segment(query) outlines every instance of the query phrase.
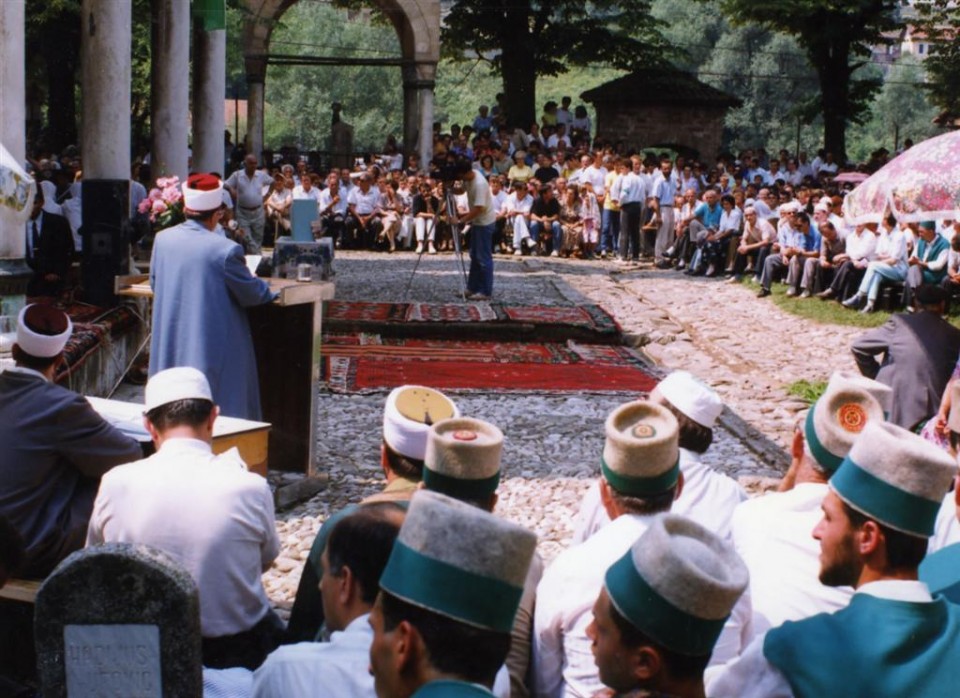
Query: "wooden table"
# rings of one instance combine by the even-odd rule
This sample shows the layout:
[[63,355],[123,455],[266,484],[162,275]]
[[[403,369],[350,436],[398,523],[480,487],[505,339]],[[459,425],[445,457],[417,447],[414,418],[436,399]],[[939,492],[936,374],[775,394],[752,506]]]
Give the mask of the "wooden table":
[[[268,423],[221,416],[214,422],[213,451],[218,454],[236,447],[251,471],[266,477],[269,457],[269,434],[272,425]],[[87,396],[86,399],[103,418],[121,431],[143,444],[151,444],[151,439],[143,424],[143,405]]]
[[[257,361],[262,413],[272,427],[269,433],[269,469],[310,474],[314,472],[317,457],[316,440],[323,301],[334,299],[334,284],[330,282],[298,282],[293,280],[266,278],[278,298],[270,304],[249,308],[248,313]],[[118,296],[153,298],[147,275],[116,277],[115,289]]]

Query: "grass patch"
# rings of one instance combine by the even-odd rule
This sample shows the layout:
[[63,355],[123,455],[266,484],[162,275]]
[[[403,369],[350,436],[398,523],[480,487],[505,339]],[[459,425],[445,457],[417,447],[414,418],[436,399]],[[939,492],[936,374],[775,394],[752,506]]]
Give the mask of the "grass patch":
[[[869,314],[863,314],[846,308],[834,300],[823,301],[815,297],[804,299],[786,296],[787,285],[779,283],[774,283],[771,288],[772,295],[767,298],[784,311],[819,323],[871,328],[883,325],[890,318],[891,312],[879,310]],[[747,283],[752,289],[759,290],[759,284],[750,277]]]
[[787,386],[787,392],[792,396],[811,404],[815,401],[825,392],[827,385],[827,381],[810,381],[804,379],[793,382]]

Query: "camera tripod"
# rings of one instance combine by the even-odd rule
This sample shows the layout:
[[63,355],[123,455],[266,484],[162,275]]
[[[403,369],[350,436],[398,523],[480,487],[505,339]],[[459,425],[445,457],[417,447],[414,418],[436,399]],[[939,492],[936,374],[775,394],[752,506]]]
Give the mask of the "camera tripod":
[[[464,260],[460,236],[462,227],[456,215],[456,200],[451,186],[445,190],[445,201],[441,203],[440,210],[445,205],[452,232],[455,258],[459,265],[458,278],[461,298],[466,302],[467,286],[467,271]],[[408,299],[412,284],[423,256],[429,245],[428,241],[436,229],[436,215],[429,223],[425,231],[423,244],[420,249],[413,269],[408,279],[404,294],[404,299]],[[437,215],[441,214],[438,209]]]

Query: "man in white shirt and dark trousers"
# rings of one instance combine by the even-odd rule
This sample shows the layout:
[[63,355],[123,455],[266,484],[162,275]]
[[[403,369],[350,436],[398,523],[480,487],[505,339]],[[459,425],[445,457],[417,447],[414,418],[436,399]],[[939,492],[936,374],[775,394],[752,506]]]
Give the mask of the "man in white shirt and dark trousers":
[[494,280],[493,249],[493,236],[496,225],[496,213],[489,184],[484,176],[472,167],[472,163],[464,158],[457,162],[457,173],[462,179],[463,187],[468,199],[468,212],[458,217],[460,226],[470,223],[470,268],[468,277],[466,299],[471,300],[488,300],[492,297]]
[[264,204],[269,195],[269,189],[273,181],[269,174],[257,168],[257,157],[251,153],[244,158],[244,169],[235,171],[223,184],[236,203],[236,219],[239,227],[247,237],[247,253],[252,254],[259,254],[263,241],[265,222],[265,213]]
[[369,622],[369,615],[379,590],[379,582],[404,518],[404,510],[395,503],[379,503],[361,507],[337,523],[331,532],[321,559],[322,573],[320,589],[326,627],[332,634],[328,642],[303,642],[278,648],[255,673],[253,681],[253,698],[284,698],[309,695],[350,698],[375,697],[373,677],[367,670],[373,632]]
[[146,385],[144,424],[158,450],[149,458],[112,469],[101,482],[87,534],[87,546],[115,542],[151,545],[169,554],[190,572],[199,589],[204,665],[212,668],[243,667],[254,670],[281,641],[284,630],[283,623],[271,608],[260,578],[279,553],[272,494],[265,479],[249,471],[235,449],[215,456],[212,451],[213,426],[219,412],[205,376],[195,368],[175,367],[156,373]]

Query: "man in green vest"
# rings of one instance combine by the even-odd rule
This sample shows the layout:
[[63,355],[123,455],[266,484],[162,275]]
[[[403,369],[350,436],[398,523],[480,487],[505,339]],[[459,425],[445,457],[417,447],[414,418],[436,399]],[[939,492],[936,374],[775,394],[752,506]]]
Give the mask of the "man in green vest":
[[932,221],[924,221],[917,226],[911,225],[917,237],[917,241],[913,253],[908,260],[908,271],[905,281],[902,301],[905,307],[910,311],[913,301],[913,295],[917,288],[924,284],[939,285],[947,273],[947,266],[950,248],[950,244],[948,240],[936,232],[936,224]]
[[955,695],[960,684],[960,608],[940,596],[932,597],[926,584],[918,581],[918,567],[924,558],[942,500],[958,468],[948,454],[903,428],[870,420],[830,481],[830,490],[822,505],[824,516],[812,533],[821,543],[820,581],[827,585],[852,585],[856,591],[848,607],[833,614],[821,614],[796,622],[787,622],[756,640],[711,686],[710,697],[815,697],[842,695],[881,698]]

